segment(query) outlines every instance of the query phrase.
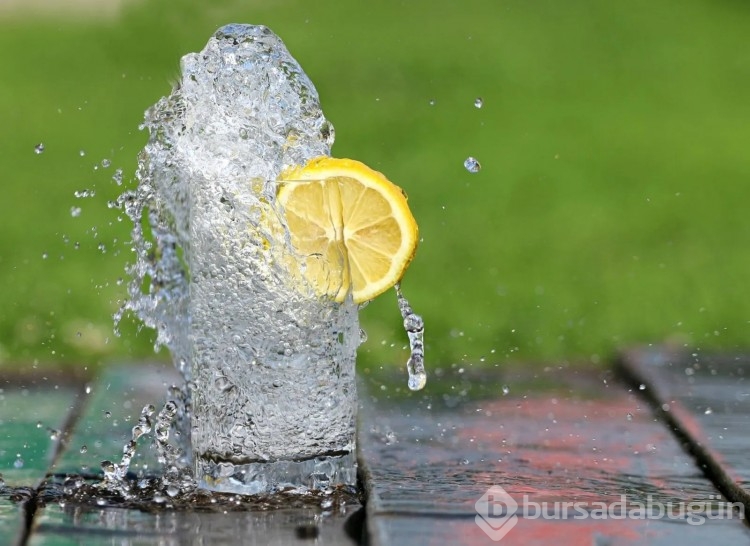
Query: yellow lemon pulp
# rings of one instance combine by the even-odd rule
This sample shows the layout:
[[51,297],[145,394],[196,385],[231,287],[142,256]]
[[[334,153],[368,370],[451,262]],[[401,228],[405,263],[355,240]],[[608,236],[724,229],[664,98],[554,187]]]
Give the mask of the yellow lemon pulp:
[[312,160],[303,167],[292,168],[282,173],[277,198],[283,210],[294,250],[304,261],[304,276],[318,294],[343,302],[350,290],[355,304],[372,299],[397,283],[402,277],[414,255],[418,240],[418,227],[408,207],[404,192],[380,173],[355,160],[321,157]]

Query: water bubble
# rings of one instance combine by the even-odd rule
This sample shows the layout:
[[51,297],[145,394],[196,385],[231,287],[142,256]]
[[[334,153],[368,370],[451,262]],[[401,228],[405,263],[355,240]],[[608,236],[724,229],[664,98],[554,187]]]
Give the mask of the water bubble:
[[79,155],[80,157],[84,157],[86,154],[85,150],[81,149],[80,151],[79,149]]
[[464,166],[467,171],[471,173],[478,173],[481,169],[481,165],[476,158],[469,156],[464,162]]
[[123,179],[123,172],[121,168],[117,168],[112,177],[112,179],[119,187],[122,183]]
[[170,497],[174,497],[179,494],[179,488],[173,485],[171,485],[167,487],[166,492]]
[[432,106],[434,106],[436,104],[436,100],[434,99],[430,99],[429,101],[429,105]]
[[42,154],[45,150],[45,146],[43,143],[39,143],[34,147],[34,151],[38,156],[38,154]]
[[93,197],[96,195],[95,190],[85,189],[81,190],[78,190],[74,192],[74,196],[77,198],[84,198]]
[[111,163],[111,161],[110,160],[105,158],[106,159],[102,159],[101,164],[102,168],[106,168],[110,167]]
[[70,210],[70,213],[72,217],[79,217],[82,211],[81,207],[72,206]]
[[23,467],[24,466],[24,462],[20,454],[17,454],[17,457],[13,464],[14,468],[19,469]]
[[45,261],[48,257],[49,256],[47,252],[44,252],[42,255],[42,259],[45,259]]
[[105,411],[104,413],[104,417],[107,419],[111,418],[111,414],[112,415],[110,411]]
[[36,425],[36,429],[37,428],[39,429],[43,427],[43,423],[40,421],[38,421]]
[[87,453],[88,449],[86,445],[82,445],[79,450],[81,454],[83,454]]
[[483,100],[481,97],[477,97],[474,102],[474,104],[475,108],[480,109],[482,108],[483,104]]
[[632,421],[633,419],[633,414],[631,413],[627,413],[626,418],[628,421]]
[[711,415],[713,412],[712,408],[709,407],[708,406],[704,412],[705,415]]
[[638,389],[642,391],[646,389],[646,385],[644,384],[640,384]]

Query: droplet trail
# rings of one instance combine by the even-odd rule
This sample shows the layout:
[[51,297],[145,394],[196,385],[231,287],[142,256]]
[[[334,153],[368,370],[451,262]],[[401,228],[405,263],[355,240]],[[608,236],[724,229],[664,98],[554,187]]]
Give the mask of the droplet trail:
[[424,366],[424,324],[421,316],[414,313],[408,301],[404,296],[398,282],[395,287],[399,309],[403,319],[403,323],[409,339],[411,353],[407,363],[407,369],[409,377],[408,382],[409,389],[413,391],[421,390],[426,384],[426,374]]

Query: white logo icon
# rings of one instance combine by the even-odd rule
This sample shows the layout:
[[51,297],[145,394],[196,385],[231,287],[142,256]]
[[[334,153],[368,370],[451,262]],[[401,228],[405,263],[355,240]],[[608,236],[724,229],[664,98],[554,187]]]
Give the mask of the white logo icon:
[[477,513],[475,520],[476,524],[485,532],[490,539],[497,542],[501,540],[518,522],[518,517],[516,513],[518,506],[517,502],[500,486],[492,486],[476,501],[475,506]]

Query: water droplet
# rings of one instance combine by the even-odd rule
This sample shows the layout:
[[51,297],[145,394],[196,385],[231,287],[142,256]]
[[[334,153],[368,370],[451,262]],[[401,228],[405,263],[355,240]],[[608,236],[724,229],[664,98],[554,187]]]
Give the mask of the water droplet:
[[645,384],[640,384],[639,386],[639,390],[643,391],[643,390],[647,389],[646,388]]
[[14,468],[19,469],[23,467],[24,466],[24,462],[20,455],[21,454],[18,454],[16,459],[13,464]]
[[166,493],[171,497],[174,497],[179,494],[179,488],[173,485],[171,485],[166,489]]
[[122,184],[123,178],[123,172],[121,168],[117,168],[112,176],[112,180],[119,186]]
[[85,389],[85,393],[88,394],[90,394],[92,391],[92,389],[90,385],[86,385]]
[[399,309],[403,319],[403,323],[409,339],[411,353],[407,363],[407,369],[409,377],[408,382],[409,389],[413,391],[420,390],[425,386],[427,379],[424,366],[424,326],[422,318],[418,315],[414,313],[409,303],[404,296],[401,290],[400,284],[396,283],[395,287]]
[[81,207],[72,206],[70,210],[70,213],[72,217],[79,217],[82,211]]
[[36,429],[37,428],[39,429],[43,427],[43,423],[40,421],[38,421],[36,425]]
[[74,196],[77,198],[84,198],[93,197],[96,195],[95,190],[85,189],[81,190],[78,190],[74,192]]
[[510,391],[510,389],[508,385],[503,385],[502,388],[502,394],[504,395],[508,395]]
[[103,168],[107,168],[110,167],[111,163],[111,161],[110,160],[105,158],[101,161],[101,165]]
[[631,413],[627,413],[626,417],[628,421],[632,421],[633,419],[633,414]]
[[37,154],[42,154],[45,150],[45,145],[42,143],[38,143],[34,148],[34,152]]
[[104,417],[107,419],[111,418],[111,414],[112,415],[110,411],[105,411],[104,413]]
[[48,257],[48,253],[46,252],[45,251],[42,255],[42,259],[45,259],[45,261]]
[[82,445],[79,450],[81,454],[83,454],[87,453],[88,449],[86,445]]
[[429,105],[432,106],[434,106],[436,104],[436,100],[434,99],[430,99],[429,101]]
[[479,162],[476,158],[469,156],[464,162],[464,166],[467,171],[471,173],[477,173],[481,170],[481,166]]
[[476,108],[478,109],[482,108],[483,104],[483,100],[481,97],[477,97],[474,102],[475,109]]
[[79,156],[82,157],[83,157],[87,154],[86,153],[82,148],[79,152]]
[[712,408],[709,407],[708,406],[704,412],[705,415],[711,415],[713,412]]

